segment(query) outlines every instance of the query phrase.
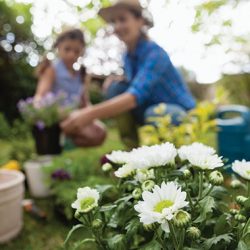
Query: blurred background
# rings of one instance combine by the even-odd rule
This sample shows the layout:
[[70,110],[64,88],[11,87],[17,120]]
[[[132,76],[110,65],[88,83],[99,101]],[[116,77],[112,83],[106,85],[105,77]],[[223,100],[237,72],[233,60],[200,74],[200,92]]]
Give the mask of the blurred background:
[[[163,48],[167,50],[176,66],[180,68],[186,80],[190,85],[193,92],[198,99],[209,98],[215,93],[215,82],[221,91],[228,96],[228,101],[249,105],[250,83],[249,73],[250,69],[250,32],[249,23],[250,1],[244,0],[212,0],[208,1],[200,0],[179,1],[175,0],[141,0],[142,4],[148,7],[154,17],[155,26],[149,30],[150,37],[159,43]],[[66,27],[79,27],[84,30],[88,44],[86,56],[78,61],[75,65],[77,69],[81,63],[85,64],[89,72],[96,76],[94,80],[100,83],[110,73],[122,73],[120,62],[120,57],[123,46],[115,36],[111,35],[112,31],[96,14],[101,7],[109,4],[110,0],[53,0],[53,4],[51,0],[0,0],[0,77],[1,87],[0,110],[10,123],[18,117],[16,106],[18,99],[33,95],[36,84],[34,76],[34,69],[44,55],[53,60],[55,52],[51,50],[54,38]],[[93,83],[92,92],[92,98],[94,102],[99,102],[101,97],[97,87]]]

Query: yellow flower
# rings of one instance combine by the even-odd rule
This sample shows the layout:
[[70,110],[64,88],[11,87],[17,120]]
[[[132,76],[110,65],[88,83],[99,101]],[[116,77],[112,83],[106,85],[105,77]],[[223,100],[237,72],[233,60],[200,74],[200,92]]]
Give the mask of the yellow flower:
[[167,105],[165,103],[161,103],[156,107],[154,109],[154,113],[158,115],[162,115],[165,114],[165,113],[167,109]]
[[14,160],[12,160],[10,161],[4,165],[2,166],[1,167],[1,168],[11,170],[20,170],[21,168],[21,167],[18,161]]

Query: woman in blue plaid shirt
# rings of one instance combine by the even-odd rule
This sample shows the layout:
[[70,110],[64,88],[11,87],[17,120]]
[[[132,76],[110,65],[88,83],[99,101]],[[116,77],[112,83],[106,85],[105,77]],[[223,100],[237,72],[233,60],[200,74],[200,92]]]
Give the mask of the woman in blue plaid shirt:
[[149,39],[145,33],[145,27],[151,27],[153,24],[149,14],[141,6],[138,0],[120,0],[110,7],[101,9],[99,15],[105,20],[113,25],[115,34],[125,43],[127,50],[124,56],[124,76],[123,81],[117,82],[108,80],[105,84],[108,100],[100,104],[92,106],[73,112],[62,124],[62,128],[66,134],[70,134],[77,133],[77,130],[87,125],[96,119],[100,119],[113,117],[117,117],[118,123],[122,137],[127,144],[132,147],[137,145],[137,137],[136,124],[143,124],[148,116],[152,116],[154,108],[161,103],[167,104],[166,113],[171,115],[173,123],[178,124],[180,117],[195,106],[195,101],[178,72],[171,62],[167,53],[158,45]]

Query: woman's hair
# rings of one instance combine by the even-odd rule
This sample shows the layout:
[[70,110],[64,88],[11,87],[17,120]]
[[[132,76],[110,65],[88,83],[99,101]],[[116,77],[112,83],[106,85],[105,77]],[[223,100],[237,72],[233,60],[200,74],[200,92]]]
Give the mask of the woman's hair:
[[[54,49],[58,47],[60,43],[64,41],[69,39],[72,40],[77,40],[83,45],[81,46],[85,46],[85,40],[83,32],[79,29],[69,29],[71,30],[67,30],[58,35],[58,36],[53,45],[53,47]],[[39,77],[40,77],[51,64],[51,61],[47,59],[46,55],[38,66],[36,70],[36,76]],[[81,78],[84,79],[86,75],[86,71],[85,67],[81,66],[80,70]]]

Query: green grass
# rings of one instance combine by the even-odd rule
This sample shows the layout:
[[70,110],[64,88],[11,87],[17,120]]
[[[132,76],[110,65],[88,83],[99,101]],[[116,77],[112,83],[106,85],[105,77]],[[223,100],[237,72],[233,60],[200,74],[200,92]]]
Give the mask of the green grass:
[[[64,241],[73,224],[63,220],[55,210],[54,205],[54,198],[35,200],[36,205],[47,213],[48,216],[47,221],[40,221],[24,211],[24,223],[23,228],[19,236],[8,243],[0,246],[0,250],[56,250],[61,249]],[[100,165],[99,160],[102,155],[109,152],[114,149],[123,149],[123,146],[118,138],[116,131],[111,130],[105,144],[101,147],[85,149],[79,149],[66,152],[65,154],[74,155],[82,154],[84,158],[83,168],[99,168]],[[0,141],[0,156],[1,160],[8,159],[8,153],[10,150],[10,146],[7,142]],[[75,239],[83,239],[89,236],[87,232],[79,228],[79,231],[74,234],[72,239],[69,242],[69,248],[71,250]],[[79,249],[90,250],[95,250],[95,246],[81,246]],[[26,198],[30,195],[27,193]]]

